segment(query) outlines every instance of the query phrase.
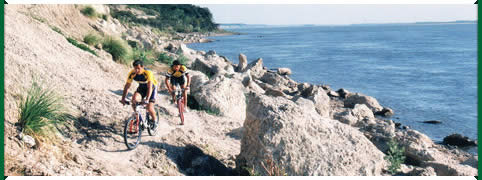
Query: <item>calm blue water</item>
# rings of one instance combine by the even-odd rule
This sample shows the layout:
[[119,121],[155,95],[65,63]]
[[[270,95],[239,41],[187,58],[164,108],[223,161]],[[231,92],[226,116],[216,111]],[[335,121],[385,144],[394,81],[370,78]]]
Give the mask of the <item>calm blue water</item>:
[[[343,87],[351,92],[359,92],[376,98],[382,106],[387,106],[393,108],[396,114],[392,119],[426,134],[436,141],[441,141],[444,137],[453,133],[459,133],[477,140],[477,53],[476,24],[426,25],[407,25],[336,26],[298,27],[277,27],[230,29],[230,30],[243,33],[242,35],[211,37],[217,41],[211,43],[193,44],[187,45],[191,48],[205,51],[214,50],[237,64],[239,52],[247,55],[249,62],[262,57],[267,68],[288,67],[293,71],[292,78],[299,82],[306,82],[318,84],[328,84],[335,90]],[[435,125],[420,123],[427,120],[437,120],[443,123]]]

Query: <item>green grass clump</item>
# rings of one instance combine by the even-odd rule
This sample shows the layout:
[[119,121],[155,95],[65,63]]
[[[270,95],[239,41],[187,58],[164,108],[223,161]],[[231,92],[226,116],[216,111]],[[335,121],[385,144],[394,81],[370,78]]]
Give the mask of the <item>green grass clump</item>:
[[69,38],[66,38],[68,41],[69,42],[75,46],[81,49],[91,53],[92,54],[96,56],[98,56],[96,52],[92,50],[87,46],[83,44],[78,43],[76,40],[68,37]]
[[180,55],[177,60],[181,63],[181,64],[186,65],[186,63],[190,60],[188,58],[183,55]]
[[404,152],[405,154],[405,148],[400,146],[399,145],[394,139],[391,139],[388,143],[389,151],[388,149],[387,155],[384,159],[389,161],[390,164],[388,168],[388,173],[389,171],[392,175],[393,174],[397,173],[400,168],[401,164],[405,161],[405,157]]
[[167,53],[163,53],[165,52],[161,53],[160,53],[157,59],[158,61],[163,63],[166,64],[171,65],[174,60],[174,58],[172,57],[167,55]]
[[100,14],[101,18],[105,20],[106,22],[108,20],[108,16],[105,14],[101,14],[101,16]]
[[139,60],[143,61],[144,65],[150,65],[154,64],[155,60],[154,55],[153,57],[153,52],[151,50],[147,50],[147,51],[143,49],[134,48],[132,52],[132,59],[135,60]]
[[81,10],[81,13],[90,18],[94,17],[98,16],[97,15],[94,8],[90,6],[87,6]]
[[131,50],[128,44],[124,41],[123,40],[112,37],[106,37],[103,42],[102,45],[103,49],[110,53],[115,61],[120,61],[121,63],[128,64],[133,60],[130,58],[129,57]]
[[98,36],[94,34],[88,34],[85,36],[84,37],[83,41],[87,44],[92,46],[98,44],[101,40],[102,39]]
[[62,31],[57,27],[55,26],[50,26],[52,30],[62,35],[63,35]]
[[25,134],[34,135],[34,137],[42,136],[46,136],[50,130],[53,130],[54,125],[63,122],[67,119],[67,115],[64,113],[65,109],[62,104],[62,99],[54,93],[53,89],[46,88],[42,88],[38,83],[34,82],[28,92],[27,96],[21,102],[19,108],[20,118],[19,123],[22,130]]

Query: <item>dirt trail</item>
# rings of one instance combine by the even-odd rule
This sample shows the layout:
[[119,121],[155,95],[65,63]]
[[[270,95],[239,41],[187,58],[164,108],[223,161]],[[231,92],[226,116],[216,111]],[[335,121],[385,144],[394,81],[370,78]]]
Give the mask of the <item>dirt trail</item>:
[[[160,92],[157,107],[162,110],[160,128],[156,136],[149,136],[145,130],[140,145],[134,150],[127,150],[122,135],[124,120],[133,112],[129,106],[122,106],[119,102],[129,68],[114,62],[110,59],[104,59],[95,56],[72,45],[66,41],[64,36],[52,30],[48,25],[16,11],[16,8],[5,7],[5,14],[5,123],[5,175],[178,175],[193,175],[201,173],[189,167],[200,166],[212,166],[218,168],[234,168],[234,156],[240,153],[240,129],[243,120],[235,120],[228,118],[210,115],[203,111],[192,110],[185,115],[186,125],[180,127],[176,107],[169,103],[165,90]],[[56,92],[63,96],[66,104],[75,118],[63,127],[60,143],[51,147],[42,147],[37,150],[26,148],[16,137],[19,132],[14,124],[18,121],[18,103],[33,79],[38,79],[46,86],[55,87]],[[202,157],[208,157],[206,161],[211,164],[201,164],[197,161],[193,162],[199,154],[196,150],[201,150]],[[206,175],[219,174],[215,171],[203,171]],[[136,89],[132,87],[130,93]]]

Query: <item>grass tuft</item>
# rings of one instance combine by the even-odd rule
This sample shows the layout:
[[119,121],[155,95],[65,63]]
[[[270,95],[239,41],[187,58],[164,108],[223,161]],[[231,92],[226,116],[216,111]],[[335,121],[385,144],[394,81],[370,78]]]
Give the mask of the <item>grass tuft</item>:
[[87,6],[81,10],[81,13],[90,18],[96,17],[97,15],[94,8],[90,6]]
[[85,34],[83,41],[87,44],[92,46],[98,44],[101,40],[102,39],[98,36],[94,34],[87,34],[86,36]]
[[112,56],[114,60],[125,64],[129,64],[132,60],[129,56],[131,50],[127,42],[123,41],[123,40],[112,37],[111,38],[110,36],[105,38],[102,44],[103,49],[110,53]]
[[87,46],[83,44],[78,43],[76,40],[68,37],[69,38],[66,38],[68,41],[69,42],[75,46],[85,51],[89,52],[94,55],[97,56],[98,56],[96,52],[92,50]]
[[19,111],[20,115],[19,124],[21,128],[23,133],[31,135],[38,140],[43,137],[48,137],[54,129],[52,128],[57,124],[62,123],[66,121],[69,116],[65,113],[65,109],[61,102],[64,100],[54,93],[53,89],[47,88],[42,88],[37,82],[33,82],[32,87],[28,90],[27,95],[21,102],[19,107]]

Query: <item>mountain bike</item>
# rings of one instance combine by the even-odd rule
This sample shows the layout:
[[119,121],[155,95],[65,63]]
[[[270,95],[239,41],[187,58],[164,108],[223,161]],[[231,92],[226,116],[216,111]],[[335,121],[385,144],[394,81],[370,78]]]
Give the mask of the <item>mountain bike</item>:
[[[131,117],[129,117],[125,123],[124,132],[124,138],[127,148],[131,150],[136,148],[139,143],[141,139],[142,133],[146,127],[149,135],[154,136],[158,129],[159,121],[159,110],[155,107],[156,119],[152,120],[149,113],[146,109],[146,103],[140,102],[135,104],[135,111]],[[142,116],[142,115],[145,111],[145,121]],[[127,106],[131,102],[126,102]]]
[[185,99],[184,101],[183,92],[186,90],[182,88],[181,88],[179,84],[176,84],[175,89],[175,96],[178,109],[179,113],[179,118],[180,116],[181,124],[179,125],[184,125],[184,117],[183,113],[184,109],[184,105]]

